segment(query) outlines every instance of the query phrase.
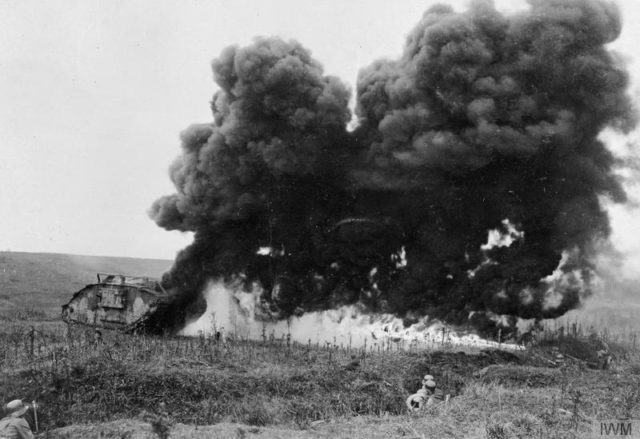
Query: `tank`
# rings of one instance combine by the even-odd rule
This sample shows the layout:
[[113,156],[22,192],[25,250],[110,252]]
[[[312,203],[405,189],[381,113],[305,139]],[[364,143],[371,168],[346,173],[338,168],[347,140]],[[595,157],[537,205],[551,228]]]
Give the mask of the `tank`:
[[115,274],[97,273],[97,283],[88,285],[75,293],[69,302],[62,307],[62,318],[66,323],[84,325],[97,329],[106,329],[124,332],[158,332],[161,328],[162,318],[172,300],[158,280],[146,277],[138,277]]

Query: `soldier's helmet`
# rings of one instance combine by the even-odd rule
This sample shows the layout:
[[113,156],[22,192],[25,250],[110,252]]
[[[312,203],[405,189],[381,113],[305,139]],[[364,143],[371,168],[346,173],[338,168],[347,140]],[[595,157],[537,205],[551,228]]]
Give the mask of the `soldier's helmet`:
[[29,410],[30,406],[22,401],[23,400],[13,400],[6,404],[4,408],[6,414],[11,417],[19,417],[26,413]]
[[433,391],[436,387],[435,378],[431,375],[425,375],[422,381],[422,385],[427,389]]

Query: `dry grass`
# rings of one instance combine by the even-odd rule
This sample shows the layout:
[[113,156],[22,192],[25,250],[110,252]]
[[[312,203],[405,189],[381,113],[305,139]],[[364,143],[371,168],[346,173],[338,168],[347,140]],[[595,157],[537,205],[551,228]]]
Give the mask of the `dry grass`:
[[[587,368],[592,345],[602,337],[549,332],[537,346],[518,354],[500,351],[454,350],[445,346],[439,351],[413,351],[375,346],[361,349],[331,345],[293,344],[286,340],[266,339],[260,342],[236,339],[156,337],[109,334],[96,343],[90,331],[69,329],[59,323],[5,320],[0,331],[0,390],[6,401],[16,397],[40,401],[39,422],[41,431],[77,424],[93,424],[131,418],[146,423],[157,437],[166,437],[180,425],[240,424],[263,430],[275,426],[327,437],[533,437],[579,437],[590,429],[589,420],[599,418],[638,417],[640,402],[640,362],[630,339],[607,343],[617,351],[618,360],[611,372]],[[403,401],[418,388],[421,376],[428,372],[435,375],[446,393],[454,395],[449,404],[437,405],[417,414],[408,414]],[[551,368],[545,363],[553,345],[583,361],[568,361],[564,368]]]

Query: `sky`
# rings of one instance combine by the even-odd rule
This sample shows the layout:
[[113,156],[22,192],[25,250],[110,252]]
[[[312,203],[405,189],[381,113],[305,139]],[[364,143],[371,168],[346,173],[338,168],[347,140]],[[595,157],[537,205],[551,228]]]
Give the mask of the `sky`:
[[[324,66],[326,74],[337,75],[354,89],[358,70],[381,58],[395,58],[400,54],[405,37],[433,1],[339,0],[273,0],[268,2],[243,0],[0,0],[0,113],[0,250],[174,259],[176,252],[191,242],[191,233],[169,232],[157,227],[146,212],[156,198],[174,192],[167,168],[180,151],[179,133],[193,123],[212,121],[209,104],[216,89],[209,64],[227,45],[248,45],[255,36],[277,36],[302,42]],[[630,93],[639,97],[640,77],[640,1],[619,0],[625,23],[621,37],[610,46],[627,58],[633,81]],[[640,249],[640,208],[633,204],[611,207],[614,245],[630,256],[626,262],[640,271]],[[639,136],[635,132],[628,138],[605,134],[608,144],[619,154],[631,154],[628,145]],[[495,3],[505,13],[527,7],[524,2],[504,0]],[[465,0],[445,2],[464,10]],[[634,198],[640,187],[629,187]]]

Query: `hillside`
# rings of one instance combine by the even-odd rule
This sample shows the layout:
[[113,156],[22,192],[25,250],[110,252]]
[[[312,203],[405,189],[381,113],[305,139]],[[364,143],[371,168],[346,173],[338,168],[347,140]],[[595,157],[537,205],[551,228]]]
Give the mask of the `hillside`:
[[158,278],[171,267],[172,261],[164,260],[111,257],[85,256],[61,254],[10,252],[0,252],[0,313],[4,314],[26,309],[43,312],[50,317],[59,315],[61,305],[65,303],[73,293],[86,285],[95,281],[97,272],[118,273],[139,276],[146,276]]

